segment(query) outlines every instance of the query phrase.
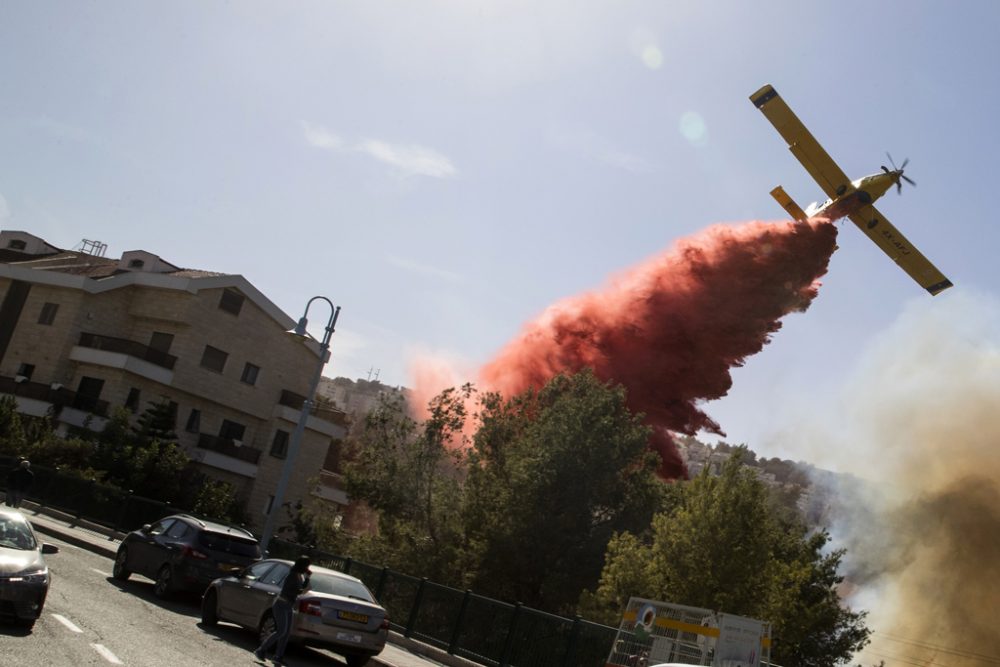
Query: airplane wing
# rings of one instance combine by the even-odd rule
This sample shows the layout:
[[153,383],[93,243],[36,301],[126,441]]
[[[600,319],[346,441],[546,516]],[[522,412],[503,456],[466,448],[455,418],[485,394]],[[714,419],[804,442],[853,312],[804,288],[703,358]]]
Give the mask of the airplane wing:
[[948,279],[919,251],[873,206],[869,205],[862,208],[850,216],[851,220],[866,234],[909,275],[932,295],[936,294],[952,286],[952,282]]
[[850,184],[850,180],[843,171],[832,159],[774,89],[771,85],[766,85],[749,98],[760,109],[788,144],[790,150],[829,197],[834,198],[842,194]]

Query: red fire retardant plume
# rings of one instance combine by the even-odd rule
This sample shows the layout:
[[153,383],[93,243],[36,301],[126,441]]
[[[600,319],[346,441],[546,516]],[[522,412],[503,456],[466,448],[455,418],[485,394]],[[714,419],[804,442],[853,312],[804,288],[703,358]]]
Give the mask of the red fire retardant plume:
[[479,372],[482,384],[510,396],[531,387],[539,387],[556,374],[591,367],[599,378],[625,386],[630,410],[643,413],[654,432],[650,446],[661,455],[660,476],[670,480],[687,475],[670,431],[692,435],[701,430],[724,435],[719,425],[697,406],[701,402],[725,396],[732,384],[730,370],[761,349],[781,326],[779,319],[788,313],[805,310],[818,293],[819,281],[836,246],[836,227],[825,220],[806,223],[748,223],[736,225],[716,225],[676,243],[673,247],[618,277],[602,290],[568,298],[551,306]]

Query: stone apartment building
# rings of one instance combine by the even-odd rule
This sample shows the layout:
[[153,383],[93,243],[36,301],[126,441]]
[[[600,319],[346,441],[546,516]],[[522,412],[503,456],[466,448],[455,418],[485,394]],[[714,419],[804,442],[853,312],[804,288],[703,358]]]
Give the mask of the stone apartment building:
[[[57,406],[58,429],[65,432],[69,425],[101,430],[112,407],[122,405],[138,415],[152,402],[167,401],[176,406],[178,442],[204,473],[235,485],[258,529],[262,526],[285,461],[285,455],[321,352],[318,345],[287,333],[296,323],[242,276],[180,268],[145,250],[126,251],[119,259],[104,258],[105,245],[85,240],[81,250],[65,251],[27,232],[1,231],[0,236],[0,394],[14,395],[21,413],[44,416]],[[285,501],[319,497],[333,504],[335,512],[348,498],[323,471],[329,452],[345,436],[346,418],[344,411],[315,408],[308,420]]]
[[409,392],[406,388],[387,385],[375,380],[360,379],[353,381],[344,377],[329,378],[323,377],[317,389],[317,394],[324,397],[337,408],[345,412],[351,417],[356,419],[366,414],[375,408],[384,397],[399,396],[407,399]]

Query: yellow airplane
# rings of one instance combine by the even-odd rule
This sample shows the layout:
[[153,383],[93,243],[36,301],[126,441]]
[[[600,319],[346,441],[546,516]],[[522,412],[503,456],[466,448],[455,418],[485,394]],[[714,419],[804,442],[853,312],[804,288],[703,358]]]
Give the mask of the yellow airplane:
[[882,166],[882,172],[851,181],[811,134],[771,85],[766,85],[749,97],[755,106],[760,109],[789,145],[789,149],[830,198],[822,204],[812,205],[804,212],[779,185],[770,193],[795,220],[802,221],[815,217],[833,220],[848,217],[908,274],[932,295],[952,287],[952,283],[891,224],[872,204],[895,184],[900,192],[903,181],[915,185],[903,172],[908,160],[897,169],[889,156],[893,169]]

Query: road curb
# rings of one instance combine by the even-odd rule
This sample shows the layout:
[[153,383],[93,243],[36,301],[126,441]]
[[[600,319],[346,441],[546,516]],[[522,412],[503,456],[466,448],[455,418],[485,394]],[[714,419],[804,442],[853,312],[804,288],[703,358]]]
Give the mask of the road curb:
[[[87,550],[98,553],[112,559],[116,556],[117,548],[109,538],[109,545],[101,545],[95,541],[96,537],[88,539],[75,534],[73,527],[65,528],[56,527],[45,522],[35,521],[29,518],[33,527],[36,532],[53,537]],[[39,512],[35,512],[36,517]]]

